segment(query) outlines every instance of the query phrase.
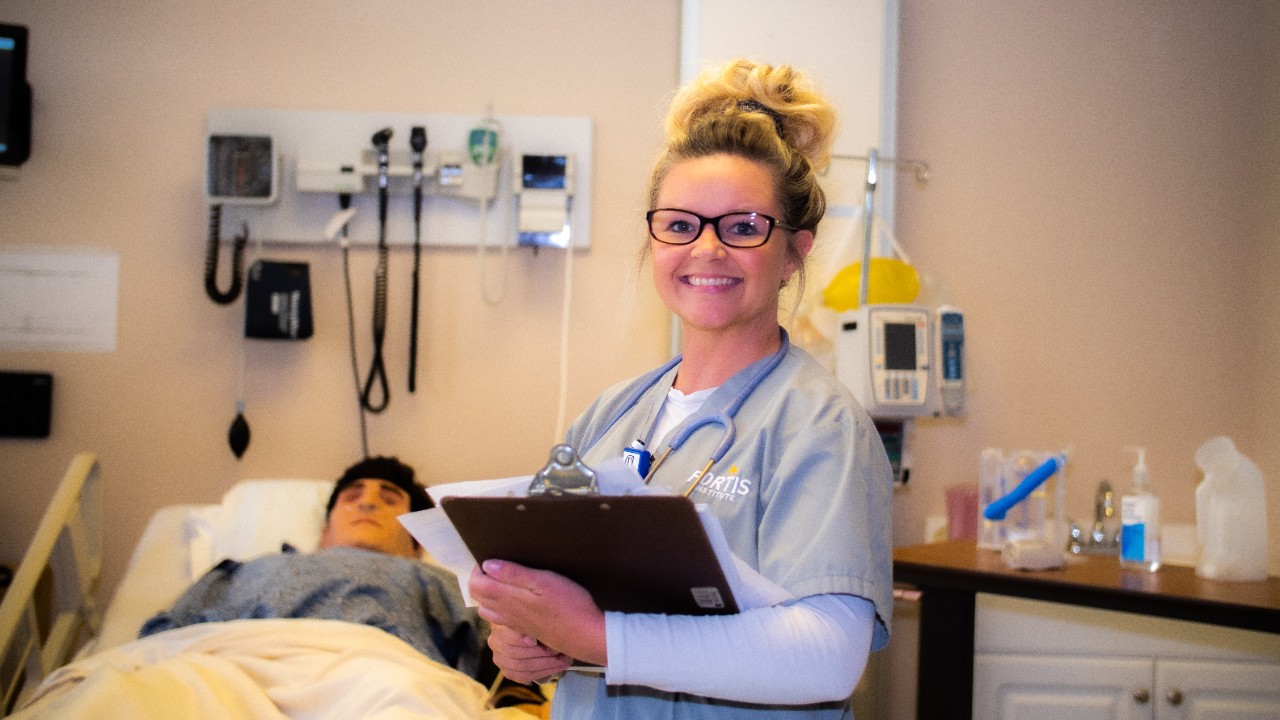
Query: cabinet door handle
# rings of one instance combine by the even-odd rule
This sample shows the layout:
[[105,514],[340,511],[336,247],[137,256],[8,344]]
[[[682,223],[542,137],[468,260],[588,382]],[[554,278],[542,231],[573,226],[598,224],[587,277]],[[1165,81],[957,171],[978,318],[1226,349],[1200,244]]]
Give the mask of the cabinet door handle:
[[1150,692],[1146,687],[1133,692],[1132,698],[1140,705],[1145,705],[1150,699]]
[[1166,699],[1169,704],[1176,707],[1180,705],[1183,701],[1183,696],[1179,689],[1173,687],[1166,695]]

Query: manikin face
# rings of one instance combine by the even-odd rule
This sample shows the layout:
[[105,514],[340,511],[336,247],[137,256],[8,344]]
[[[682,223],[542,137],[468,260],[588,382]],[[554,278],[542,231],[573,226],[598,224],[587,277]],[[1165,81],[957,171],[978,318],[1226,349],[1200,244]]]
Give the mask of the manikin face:
[[412,538],[396,518],[400,515],[410,512],[410,499],[406,492],[390,482],[376,479],[360,479],[349,484],[339,492],[321,537],[319,547],[353,547],[405,557],[416,558],[420,553]]
[[[797,263],[787,257],[787,244],[792,234],[802,257],[812,245],[813,237],[809,231],[787,231],[775,226],[766,244],[752,248],[730,248],[719,241],[714,227],[707,223],[698,238],[688,245],[669,245],[651,239],[655,287],[665,305],[684,321],[685,330],[776,333],[779,291],[797,268]],[[734,212],[759,212],[781,220],[782,213],[768,170],[760,163],[731,155],[720,154],[687,160],[672,166],[659,189],[655,207],[687,210],[707,218]]]

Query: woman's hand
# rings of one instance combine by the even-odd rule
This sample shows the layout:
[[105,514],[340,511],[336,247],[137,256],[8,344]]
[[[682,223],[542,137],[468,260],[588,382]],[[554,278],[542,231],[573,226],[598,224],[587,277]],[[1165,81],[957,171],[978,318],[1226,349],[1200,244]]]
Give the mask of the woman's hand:
[[530,683],[546,680],[566,670],[573,661],[569,656],[552,650],[535,639],[502,625],[492,624],[488,643],[493,653],[493,661],[507,678],[519,683]]
[[[529,568],[507,561],[489,560],[473,571],[469,583],[470,594],[479,604],[479,615],[492,624],[504,628],[497,641],[489,641],[495,655],[495,663],[506,672],[497,656],[500,652],[511,659],[517,671],[524,670],[523,664],[549,654],[558,654],[584,662],[604,666],[607,660],[604,614],[582,586],[557,573]],[[537,645],[545,646],[543,651],[537,652]]]

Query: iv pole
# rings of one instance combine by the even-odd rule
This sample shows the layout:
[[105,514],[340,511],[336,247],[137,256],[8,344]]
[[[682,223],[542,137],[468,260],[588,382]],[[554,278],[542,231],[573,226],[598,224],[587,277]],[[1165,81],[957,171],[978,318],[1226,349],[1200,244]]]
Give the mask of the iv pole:
[[926,182],[929,176],[929,169],[926,163],[916,160],[892,158],[880,158],[876,148],[871,148],[866,156],[834,156],[842,159],[863,160],[867,162],[864,208],[864,232],[860,271],[859,294],[859,307],[865,306],[868,300],[869,280],[869,265],[873,235],[875,196],[878,179],[878,162],[884,162],[897,166],[909,166],[913,168],[917,182]]
[[[867,165],[864,206],[864,231],[860,270],[858,309],[866,308],[869,295],[869,272],[874,223],[875,195],[878,182],[879,163],[884,162],[897,167],[909,166],[913,168],[918,183],[927,182],[930,168],[923,162],[914,160],[893,158],[880,158],[877,148],[871,148],[866,156],[832,156],[842,159],[866,161]],[[891,442],[899,448],[899,460],[893,463],[894,485],[905,485],[910,472],[908,455],[905,449],[908,420],[903,419],[894,423],[876,424],[882,440],[888,446]]]

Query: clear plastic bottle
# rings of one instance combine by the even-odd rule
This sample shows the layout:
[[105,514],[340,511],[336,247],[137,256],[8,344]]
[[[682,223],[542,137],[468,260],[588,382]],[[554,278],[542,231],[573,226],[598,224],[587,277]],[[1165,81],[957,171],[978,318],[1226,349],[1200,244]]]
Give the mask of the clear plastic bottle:
[[995,550],[1002,549],[1006,541],[1005,525],[1003,520],[991,520],[984,517],[983,510],[989,505],[1005,495],[1011,487],[1006,483],[1005,462],[1003,454],[999,449],[987,448],[980,455],[978,512],[978,535],[977,544],[980,549]]
[[[1005,530],[1007,539],[1011,542],[1024,541],[1034,542],[1043,540],[1046,536],[1048,484],[1053,481],[1051,479],[1039,485],[1024,499],[1010,509],[1005,520]],[[1009,481],[1010,489],[1017,488],[1045,459],[1040,454],[1025,450],[1017,453],[1009,459]]]
[[1202,549],[1196,567],[1196,575],[1215,580],[1240,581],[1263,581],[1268,577],[1266,503],[1264,479],[1257,465],[1237,450],[1233,442],[1227,437],[1216,437],[1204,443],[1196,452],[1195,458],[1205,477],[1196,490],[1196,514],[1198,537]]
[[1160,567],[1160,500],[1150,491],[1148,470],[1145,460],[1145,448],[1137,447],[1125,449],[1137,453],[1137,461],[1133,469],[1133,484],[1121,498],[1121,543],[1120,562],[1123,568],[1154,572]]

